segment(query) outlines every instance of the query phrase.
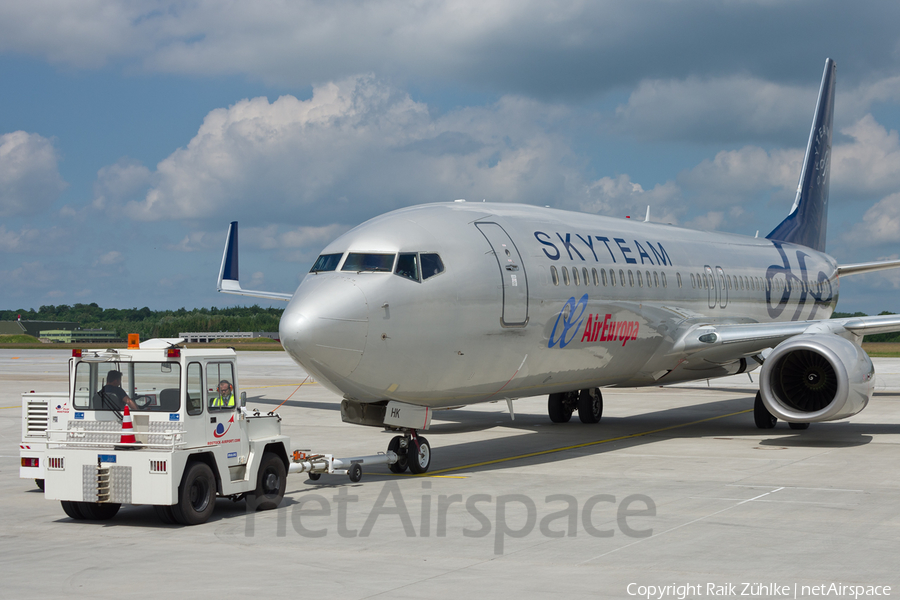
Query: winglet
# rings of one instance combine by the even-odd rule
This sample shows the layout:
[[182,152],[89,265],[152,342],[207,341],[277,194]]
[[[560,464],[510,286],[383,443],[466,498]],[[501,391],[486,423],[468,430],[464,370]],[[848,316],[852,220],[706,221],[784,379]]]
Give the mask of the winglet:
[[235,221],[230,223],[218,279],[217,290],[221,292],[235,290],[240,290],[239,277],[238,242],[238,223]]
[[228,232],[217,284],[217,291],[224,293],[264,298],[275,300],[289,301],[293,295],[273,292],[242,290],[239,280],[238,237],[238,223],[235,221],[230,224]]
[[827,205],[829,190],[835,79],[836,64],[830,57],[826,62],[811,130],[794,204],[789,214],[767,237],[769,239],[799,244],[821,251],[825,250],[827,219]]

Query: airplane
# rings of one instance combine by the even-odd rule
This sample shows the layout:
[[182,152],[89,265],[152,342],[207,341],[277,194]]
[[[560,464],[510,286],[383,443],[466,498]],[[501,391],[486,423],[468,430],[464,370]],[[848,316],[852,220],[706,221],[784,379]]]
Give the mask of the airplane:
[[755,426],[769,430],[781,419],[798,431],[818,422],[848,418],[863,410],[874,392],[874,366],[861,347],[862,335],[900,331],[900,315],[832,319],[842,276],[900,267],[900,260],[841,265],[825,251],[836,63],[827,58],[794,204],[786,218],[765,238],[692,230],[675,226],[518,204],[457,201],[410,206],[368,220],[326,245],[293,294],[244,290],[239,283],[237,221],[229,226],[217,287],[220,292],[288,301],[279,327],[281,343],[289,355],[319,382],[342,397],[341,414],[344,422],[385,428],[398,433],[387,446],[401,457],[391,471],[427,473],[433,452],[421,431],[428,429],[434,411],[505,399],[513,416],[512,399],[547,394],[550,421],[567,423],[575,412],[583,423],[598,423],[604,410],[601,388],[654,386],[726,376],[761,369],[754,407]]

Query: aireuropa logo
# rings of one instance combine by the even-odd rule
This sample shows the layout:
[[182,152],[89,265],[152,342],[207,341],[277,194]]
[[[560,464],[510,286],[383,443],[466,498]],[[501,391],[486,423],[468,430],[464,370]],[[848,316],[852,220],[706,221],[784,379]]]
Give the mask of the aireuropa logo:
[[551,333],[548,344],[548,348],[552,348],[558,344],[560,348],[564,348],[575,339],[581,328],[583,316],[587,308],[588,294],[584,294],[576,303],[575,297],[571,297],[565,304],[558,315]]
[[639,322],[628,320],[615,320],[612,314],[592,314],[585,315],[589,298],[585,293],[577,303],[573,296],[564,304],[557,317],[549,337],[548,348],[558,347],[564,348],[575,340],[581,334],[580,343],[607,342],[620,342],[623,347],[628,341],[637,339],[639,330]]

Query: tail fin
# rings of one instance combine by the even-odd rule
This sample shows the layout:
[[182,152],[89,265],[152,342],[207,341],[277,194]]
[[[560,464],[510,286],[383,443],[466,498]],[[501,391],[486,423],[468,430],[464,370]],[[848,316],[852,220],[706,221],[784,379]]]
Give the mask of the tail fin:
[[830,57],[826,62],[805,157],[794,204],[789,215],[766,237],[769,239],[799,244],[821,251],[825,249],[827,221],[827,206],[829,190],[835,78],[836,65]]

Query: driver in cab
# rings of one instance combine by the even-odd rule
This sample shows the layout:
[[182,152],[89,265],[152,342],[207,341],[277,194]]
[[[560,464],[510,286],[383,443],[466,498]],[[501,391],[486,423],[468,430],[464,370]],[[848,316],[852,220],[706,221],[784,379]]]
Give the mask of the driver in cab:
[[126,404],[132,411],[138,408],[134,401],[128,396],[126,392],[121,386],[121,382],[123,374],[117,370],[112,370],[107,373],[106,384],[101,389],[99,394],[103,400],[112,402],[116,405],[115,409],[122,410]]
[[222,379],[218,385],[218,395],[210,401],[210,408],[216,408],[220,409],[227,408],[233,408],[235,405],[233,387],[228,380]]

